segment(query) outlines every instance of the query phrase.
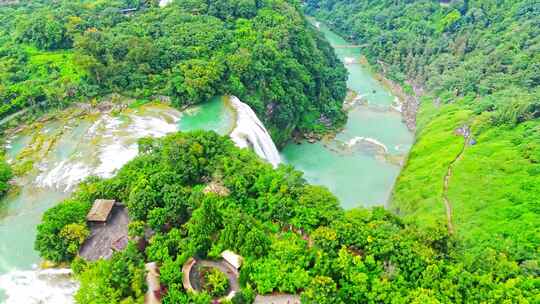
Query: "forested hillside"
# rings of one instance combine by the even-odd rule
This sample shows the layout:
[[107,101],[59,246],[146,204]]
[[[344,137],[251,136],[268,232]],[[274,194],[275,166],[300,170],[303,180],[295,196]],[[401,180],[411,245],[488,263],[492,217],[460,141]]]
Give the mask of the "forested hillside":
[[418,119],[416,142],[395,187],[392,208],[412,222],[428,227],[444,221],[460,242],[463,255],[473,261],[480,261],[493,252],[499,252],[521,264],[523,271],[528,271],[530,265],[538,265],[540,237],[540,6],[535,0],[507,1],[470,0],[458,1],[364,1],[309,0],[306,9],[338,31],[361,45],[363,53],[375,69],[401,85],[410,94],[423,93]]
[[[324,187],[310,185],[289,165],[274,169],[249,150],[236,148],[228,137],[222,137],[212,132],[174,133],[162,139],[144,139],[139,142],[139,156],[125,166],[112,179],[93,179],[82,185],[71,198],[48,210],[38,228],[36,248],[44,258],[57,262],[68,262],[73,260],[89,232],[85,217],[93,201],[99,198],[113,199],[126,204],[132,221],[129,227],[130,243],[124,251],[116,252],[111,259],[87,262],[77,256],[71,265],[82,285],[74,298],[81,304],[141,303],[144,292],[144,262],[155,261],[160,268],[163,304],[214,303],[209,293],[194,294],[186,291],[182,284],[182,266],[191,255],[201,259],[218,257],[223,250],[233,250],[246,258],[240,272],[241,291],[232,299],[232,303],[252,303],[255,295],[276,292],[300,294],[303,303],[323,304],[348,303],[499,303],[535,303],[538,299],[537,266],[530,264],[527,273],[516,263],[497,253],[490,252],[481,263],[469,264],[456,259],[454,244],[445,229],[419,229],[382,208],[342,210],[336,197]],[[154,233],[146,247],[140,245],[149,227]]]
[[229,94],[236,95],[251,106],[261,117],[279,145],[289,139],[293,131],[308,132],[325,132],[342,124],[346,118],[341,108],[345,93],[345,71],[328,44],[306,21],[295,5],[281,0],[257,1],[177,1],[164,8],[157,7],[157,1],[48,1],[42,0],[6,6],[0,8],[0,117],[37,105],[44,108],[63,105],[76,101],[86,101],[113,92],[136,98],[149,99],[162,95],[171,97],[173,104],[179,107],[205,101],[216,95]]

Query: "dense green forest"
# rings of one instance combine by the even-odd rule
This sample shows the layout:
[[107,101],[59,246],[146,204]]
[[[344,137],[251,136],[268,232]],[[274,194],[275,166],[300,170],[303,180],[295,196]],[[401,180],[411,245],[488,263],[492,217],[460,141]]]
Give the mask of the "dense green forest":
[[329,45],[306,21],[296,4],[281,0],[208,1],[177,1],[164,8],[157,7],[157,1],[86,1],[48,1],[43,0],[0,7],[0,117],[31,107],[46,108],[60,106],[77,101],[87,101],[113,92],[136,98],[148,99],[169,95],[173,104],[180,107],[205,101],[216,95],[231,94],[237,96],[252,107],[261,117],[278,145],[285,143],[294,131],[323,133],[343,124],[345,119],[342,106],[346,91],[346,72]]
[[[276,291],[301,294],[303,303],[469,303],[476,302],[497,303],[534,302],[538,300],[538,267],[530,264],[528,270],[501,254],[490,250],[480,263],[468,263],[455,258],[455,245],[443,225],[435,229],[419,229],[382,208],[342,210],[336,198],[326,188],[307,184],[300,173],[287,165],[274,169],[249,150],[236,148],[230,139],[211,132],[196,131],[191,133],[177,133],[161,139],[142,139],[139,144],[139,156],[124,166],[116,176],[110,179],[92,179],[80,186],[71,198],[48,210],[38,228],[36,247],[44,258],[57,262],[72,261],[81,243],[88,234],[85,217],[93,201],[99,197],[126,202],[131,217],[130,236],[134,239],[143,235],[146,227],[156,231],[143,251],[133,240],[124,251],[115,253],[112,259],[88,263],[76,257],[71,265],[82,285],[75,297],[78,303],[139,303],[144,293],[144,262],[158,261],[161,280],[167,291],[162,303],[211,303],[211,296],[207,294],[186,294],[182,286],[182,264],[191,256],[216,258],[224,249],[234,250],[246,258],[240,273],[242,291],[233,299],[232,303],[251,303],[256,293],[265,294]],[[217,194],[204,190],[209,183],[227,188]]]
[[[464,259],[482,262],[487,251],[494,250],[520,263],[523,271],[528,271],[528,265],[538,265],[540,236],[540,6],[536,0],[491,1],[487,0],[433,1],[372,1],[310,0],[306,7],[307,12],[327,22],[332,28],[363,46],[363,53],[375,69],[404,87],[409,94],[422,93],[415,144],[395,187],[392,208],[409,222],[428,227],[447,220],[448,212]],[[465,138],[455,132],[464,127],[471,129],[471,135]],[[449,202],[450,212],[445,209],[445,200]]]

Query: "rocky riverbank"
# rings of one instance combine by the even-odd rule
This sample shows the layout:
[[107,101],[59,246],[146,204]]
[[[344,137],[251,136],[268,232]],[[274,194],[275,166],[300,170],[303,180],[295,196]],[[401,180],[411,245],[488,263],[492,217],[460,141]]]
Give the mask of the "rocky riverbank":
[[398,97],[400,103],[401,109],[402,118],[408,129],[412,132],[416,132],[416,117],[419,107],[420,103],[419,99],[422,93],[423,89],[414,85],[411,85],[413,89],[414,93],[412,95],[406,93],[402,86],[393,81],[383,77],[382,82],[391,89],[392,93]]
[[411,87],[413,91],[412,94],[406,92],[403,86],[393,81],[386,77],[386,63],[379,61],[382,72],[375,74],[375,78],[380,81],[383,85],[391,90],[393,94],[397,96],[399,100],[401,108],[402,118],[408,129],[412,132],[416,132],[416,117],[420,103],[420,98],[423,94],[424,89],[420,86],[407,79],[405,83]]

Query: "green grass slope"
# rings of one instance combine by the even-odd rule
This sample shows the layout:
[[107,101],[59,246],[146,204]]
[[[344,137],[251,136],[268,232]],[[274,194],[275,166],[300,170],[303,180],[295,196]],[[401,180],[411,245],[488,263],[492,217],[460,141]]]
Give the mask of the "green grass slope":
[[540,144],[540,123],[538,119],[526,122],[514,127],[506,125],[496,126],[489,123],[488,115],[474,115],[465,105],[458,103],[437,107],[429,100],[424,100],[419,116],[419,129],[416,143],[411,151],[408,161],[397,181],[393,197],[392,208],[420,226],[431,226],[446,222],[446,211],[443,199],[444,179],[450,164],[460,151],[465,139],[455,134],[455,129],[466,124],[471,125],[473,136],[476,141],[476,145],[467,145],[461,157],[454,163],[448,185],[448,197],[452,207],[452,220],[456,237],[460,239],[466,252],[476,256],[489,247],[502,252],[519,261],[538,259],[540,239]]

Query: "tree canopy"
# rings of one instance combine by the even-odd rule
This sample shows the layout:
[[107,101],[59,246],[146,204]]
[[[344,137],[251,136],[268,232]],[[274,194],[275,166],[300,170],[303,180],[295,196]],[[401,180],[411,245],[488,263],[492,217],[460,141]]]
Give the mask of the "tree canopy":
[[[300,12],[296,3],[283,0],[262,0],[176,1],[164,8],[157,7],[156,1],[50,1],[42,0],[3,7],[0,11],[0,46],[0,117],[33,105],[44,107],[64,105],[74,101],[83,101],[113,92],[139,98],[154,98],[159,95],[171,96],[173,104],[180,107],[206,101],[217,95],[230,94],[238,96],[258,113],[279,146],[289,139],[293,132],[325,132],[340,126],[345,120],[342,105],[346,92],[346,72],[329,45],[309,24]],[[126,12],[127,7],[135,10]]]
[[540,117],[540,76],[540,54],[538,50],[540,43],[540,10],[537,2],[529,0],[512,1],[466,0],[451,1],[448,6],[435,1],[393,1],[389,0],[373,1],[309,0],[306,10],[329,23],[333,29],[365,46],[362,50],[368,61],[379,70],[384,70],[386,76],[398,82],[421,86],[434,93],[441,102],[450,103],[460,97],[469,96],[468,104],[477,112],[494,112],[493,122],[500,124],[519,122]]
[[[72,265],[82,285],[75,298],[81,303],[129,303],[139,301],[144,293],[143,264],[152,260],[159,264],[161,281],[166,288],[163,303],[210,303],[212,295],[204,293],[196,295],[186,293],[182,286],[182,264],[190,257],[217,258],[223,250],[232,250],[243,255],[245,262],[240,272],[241,291],[233,303],[251,303],[254,293],[265,294],[275,292],[300,293],[304,303],[360,303],[373,302],[408,303],[416,301],[465,303],[476,302],[534,301],[538,295],[538,265],[520,265],[497,252],[489,252],[482,264],[470,263],[454,259],[459,242],[449,236],[444,228],[425,230],[406,223],[383,208],[343,210],[334,196],[324,188],[307,184],[301,173],[281,164],[276,170],[248,150],[236,148],[230,139],[211,132],[197,132],[172,134],[162,139],[146,140],[139,156],[123,167],[114,178],[106,179],[92,179],[81,185],[71,198],[48,211],[38,229],[36,247],[42,256],[59,261],[71,261],[74,256],[69,254],[74,238],[58,232],[78,224],[92,201],[97,198],[113,199],[126,203],[131,219],[130,236],[141,236],[150,226],[155,232],[144,250],[133,239],[126,250],[117,253],[108,261],[88,262],[76,258]],[[209,292],[223,291],[223,278],[218,274],[208,274]],[[228,194],[205,191],[210,182],[229,189]]]
[[0,197],[4,195],[9,190],[10,186],[9,182],[13,176],[12,168],[9,165],[4,159],[4,157],[0,158]]

